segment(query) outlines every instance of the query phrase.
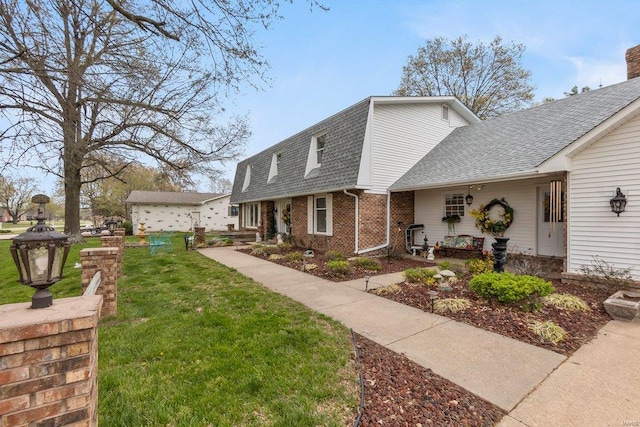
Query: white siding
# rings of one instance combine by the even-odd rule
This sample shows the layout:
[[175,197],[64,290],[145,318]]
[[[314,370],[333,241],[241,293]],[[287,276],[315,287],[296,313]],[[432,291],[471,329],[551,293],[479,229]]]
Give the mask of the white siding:
[[234,224],[234,228],[238,230],[238,216],[228,217],[230,196],[219,198],[201,205],[193,206],[162,204],[136,204],[132,205],[131,216],[135,234],[137,232],[140,222],[145,223],[146,230],[151,232],[160,231],[187,231],[191,229],[193,223],[192,219],[194,212],[199,212],[199,225],[203,227],[207,230],[227,230],[227,224]]
[[388,187],[449,134],[455,127],[452,122],[459,126],[468,124],[451,107],[449,111],[449,121],[442,120],[442,104],[375,104],[372,122],[371,154],[372,192],[385,193]]
[[[455,226],[455,235],[466,234],[485,238],[484,250],[491,250],[491,244],[495,241],[490,234],[483,234],[475,226],[475,220],[468,212],[496,198],[500,199],[504,198],[514,210],[514,221],[504,236],[509,238],[508,247],[509,252],[536,254],[537,241],[536,228],[536,188],[540,185],[547,186],[551,178],[545,178],[488,184],[481,190],[473,189],[471,193],[475,199],[470,207],[465,205],[465,214]],[[444,194],[457,193],[467,194],[467,186],[429,190],[415,191],[415,222],[424,224],[430,245],[434,245],[437,241],[441,242],[448,233],[447,223],[440,221],[444,214]]]
[[[631,268],[635,279],[640,281],[640,118],[635,118],[580,153],[573,159],[572,170],[569,181],[570,191],[570,208],[568,272],[578,273],[581,266],[590,264],[596,255],[611,265],[618,268]],[[616,187],[620,187],[627,198],[626,212],[621,213],[619,218],[611,211],[609,201],[615,194]]]

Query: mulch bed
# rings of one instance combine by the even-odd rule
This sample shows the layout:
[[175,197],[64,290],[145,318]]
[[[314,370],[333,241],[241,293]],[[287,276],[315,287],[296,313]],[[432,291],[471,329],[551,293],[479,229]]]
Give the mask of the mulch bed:
[[[465,323],[569,356],[586,343],[594,339],[600,328],[612,319],[604,310],[603,301],[611,294],[610,290],[590,285],[574,285],[553,281],[553,285],[557,293],[564,293],[578,296],[586,302],[591,310],[587,312],[569,311],[545,305],[538,311],[528,312],[518,307],[494,303],[479,298],[467,285],[471,277],[467,276],[454,285],[451,292],[439,292],[439,297],[454,298],[465,298],[473,302],[471,307],[457,313],[448,313],[447,317]],[[431,289],[437,289],[437,286],[428,287],[424,285],[401,283],[399,292],[385,295],[386,298],[427,311],[431,310],[431,300],[426,292]],[[532,320],[552,321],[563,328],[568,333],[568,338],[556,344],[543,341],[529,329],[528,324]]]
[[[364,380],[364,411],[359,416],[359,426],[495,426],[505,414],[503,410],[444,378],[398,354],[361,336],[357,336],[357,349]],[[516,307],[493,304],[483,300],[467,287],[471,276],[460,279],[445,296],[452,298],[468,298],[473,306],[461,312],[447,314],[450,318],[569,356],[597,335],[599,329],[611,319],[605,311],[602,303],[611,294],[610,290],[589,285],[572,285],[553,281],[557,293],[568,293],[581,297],[592,309],[586,313],[569,311],[546,307],[536,312],[526,312]],[[426,292],[437,287],[404,283],[397,283],[400,291],[394,294],[385,295],[386,298],[427,311],[431,310],[431,302]],[[570,335],[567,340],[556,344],[545,342],[527,328],[528,321],[535,320],[550,320],[561,326]],[[335,281],[360,279],[373,273],[354,268],[344,277],[333,277],[326,268],[323,253],[316,251],[314,259],[309,261],[319,266],[307,273]],[[419,259],[397,258],[388,259],[384,257],[379,259],[384,269],[376,274],[385,274],[403,271],[408,268],[423,267],[435,265]],[[272,261],[298,270],[302,270],[302,262],[291,263],[281,259]],[[444,297],[444,292],[439,292],[440,297]]]
[[411,361],[405,356],[394,352],[361,336],[356,335],[358,353],[363,373],[364,391],[364,410],[360,415],[359,426],[491,426],[497,424],[505,414],[503,410],[427,369]]

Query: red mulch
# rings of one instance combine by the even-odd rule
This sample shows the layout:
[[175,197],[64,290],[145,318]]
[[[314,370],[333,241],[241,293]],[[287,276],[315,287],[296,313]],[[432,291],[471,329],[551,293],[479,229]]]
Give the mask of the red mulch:
[[[359,335],[357,345],[364,378],[365,407],[360,417],[360,426],[495,426],[505,414],[503,410],[408,359]],[[461,312],[447,314],[450,318],[462,322],[566,355],[570,355],[597,335],[599,329],[610,320],[601,303],[611,294],[610,290],[587,285],[572,285],[553,281],[557,293],[569,293],[580,297],[592,308],[588,313],[574,312],[547,307],[535,312],[526,312],[517,307],[493,304],[479,298],[468,287],[469,275],[453,285],[454,290],[445,295],[451,298],[468,298],[472,303],[472,307]],[[399,282],[400,292],[384,297],[427,311],[431,310],[431,302],[426,291],[438,288]],[[544,342],[526,327],[530,320],[550,320],[561,326],[569,335],[568,340],[555,344]],[[318,265],[317,269],[312,270],[307,273],[335,281],[359,279],[374,273],[354,268],[344,277],[333,277],[326,268],[323,253],[316,251],[314,258],[307,261]],[[421,260],[379,257],[384,269],[376,274],[385,274],[402,271],[408,268],[434,265]],[[302,269],[302,262],[291,263],[281,259],[271,261],[296,269]],[[444,297],[445,293],[439,292],[439,297]]]

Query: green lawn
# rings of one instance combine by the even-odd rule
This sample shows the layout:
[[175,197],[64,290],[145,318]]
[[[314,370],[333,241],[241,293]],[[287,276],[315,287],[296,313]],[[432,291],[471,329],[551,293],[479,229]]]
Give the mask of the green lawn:
[[[102,425],[115,426],[209,426],[263,425],[276,426],[340,426],[348,424],[357,402],[355,367],[350,361],[352,349],[348,331],[339,324],[257,284],[250,279],[193,251],[185,252],[181,235],[173,239],[174,253],[151,256],[148,249],[127,249],[125,253],[124,277],[118,284],[118,316],[102,320],[99,331],[99,420]],[[0,259],[0,303],[30,301],[31,289],[15,283],[17,272],[9,255]],[[51,288],[54,298],[80,294],[80,270],[71,268],[77,260],[81,246],[73,245],[65,273],[69,276]],[[8,255],[10,242],[1,241],[0,250]],[[99,239],[90,239],[88,245],[99,245]]]

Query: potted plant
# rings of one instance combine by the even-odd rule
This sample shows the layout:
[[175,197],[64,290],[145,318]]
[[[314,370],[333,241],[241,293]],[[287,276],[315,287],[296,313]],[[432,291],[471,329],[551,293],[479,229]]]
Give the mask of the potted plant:
[[448,227],[448,234],[451,235],[455,235],[455,223],[459,223],[461,219],[459,215],[457,214],[454,214],[450,215],[446,215],[442,218],[442,222],[446,222]]

